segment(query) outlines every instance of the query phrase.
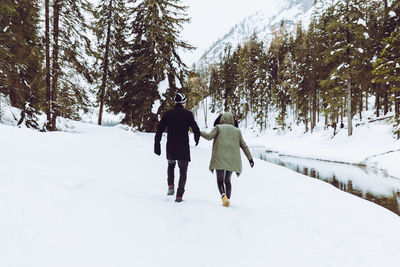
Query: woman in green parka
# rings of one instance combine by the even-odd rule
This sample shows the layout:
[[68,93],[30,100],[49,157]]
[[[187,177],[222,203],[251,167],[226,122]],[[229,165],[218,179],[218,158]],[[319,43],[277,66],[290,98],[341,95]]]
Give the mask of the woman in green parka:
[[209,168],[212,173],[216,169],[217,182],[219,191],[221,194],[223,205],[227,207],[230,205],[231,189],[231,178],[232,172],[236,172],[238,177],[242,171],[242,165],[240,152],[240,148],[243,150],[252,167],[255,165],[249,149],[243,138],[240,130],[235,125],[235,121],[233,115],[228,112],[219,117],[219,122],[210,133],[208,133],[201,131],[201,136],[208,140],[214,140],[213,142],[212,155]]

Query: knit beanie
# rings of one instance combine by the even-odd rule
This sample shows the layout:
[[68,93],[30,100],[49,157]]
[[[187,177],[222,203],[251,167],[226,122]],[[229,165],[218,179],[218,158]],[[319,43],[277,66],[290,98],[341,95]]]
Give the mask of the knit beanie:
[[182,93],[177,93],[174,99],[175,103],[177,104],[181,104],[186,103],[187,99],[185,95]]

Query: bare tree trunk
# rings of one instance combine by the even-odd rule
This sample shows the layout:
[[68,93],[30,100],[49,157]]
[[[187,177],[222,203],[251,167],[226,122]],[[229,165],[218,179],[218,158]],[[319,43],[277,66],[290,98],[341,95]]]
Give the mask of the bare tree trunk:
[[317,96],[316,95],[316,89],[314,88],[312,96],[312,119],[311,117],[312,122],[311,131],[312,133],[316,125],[316,111],[317,113],[316,108],[317,105],[316,100]]
[[347,116],[348,136],[352,136],[352,111],[351,109],[352,105],[351,100],[352,102],[351,81],[352,83],[351,74],[351,60],[350,62],[351,54],[351,48],[352,43],[349,26],[350,22],[349,6],[349,2],[346,2],[347,18],[346,16],[347,26],[346,30],[347,52],[347,63],[349,67],[348,77],[347,92],[347,101],[346,99],[347,105]]
[[375,102],[376,112],[376,117],[379,117],[380,113],[379,115],[380,103],[380,91],[377,85],[376,87],[376,98]]
[[361,88],[361,92],[359,100],[359,117],[361,121],[362,119],[363,103],[363,99],[362,94],[363,90]]
[[310,119],[309,118],[310,130],[312,134],[313,124],[312,117],[313,119],[312,112],[312,98],[310,98],[308,102],[309,109],[308,112]]
[[267,129],[268,115],[269,115],[268,108],[269,107],[268,104],[266,104],[265,109],[265,120],[264,125],[265,123],[265,131]]
[[51,0],[45,0],[45,47],[46,53],[45,51],[46,79],[46,103],[47,125],[47,129],[50,129],[51,119],[51,112],[52,108],[51,103],[51,87],[50,74],[51,76],[50,69],[50,18],[49,1]]
[[368,88],[367,86],[365,93],[365,109],[367,112],[369,108],[368,107],[368,93],[367,88]]
[[340,119],[341,123],[343,123],[344,113],[343,101],[342,99],[340,114]]
[[304,120],[305,128],[305,132],[308,132],[308,123],[307,116]]
[[205,99],[205,103],[203,103],[204,107],[203,105],[204,116],[205,122],[205,127],[208,128],[207,121],[207,112],[208,114],[207,109],[208,111],[207,96]]
[[317,124],[320,120],[320,107],[318,95],[317,96]]
[[51,130],[56,131],[56,119],[58,114],[57,99],[57,89],[59,70],[58,56],[59,50],[59,18],[62,1],[54,0],[53,7],[53,46],[52,69],[52,77],[53,79],[52,84],[51,101],[51,105],[52,109],[51,111],[52,115],[51,122]]
[[400,92],[396,92],[395,95],[395,117],[398,118],[399,118],[400,106],[399,108],[400,104]]
[[349,79],[347,87],[347,114],[348,132],[348,136],[351,136],[352,134],[352,121],[351,104],[351,79]]
[[388,86],[384,85],[384,101],[383,99],[384,104],[383,102],[384,108],[384,114],[385,116],[388,112],[389,100],[388,101],[389,95],[387,91],[387,87]]
[[98,121],[98,125],[102,125],[102,120],[104,105],[104,101],[105,97],[107,80],[108,76],[109,54],[109,50],[111,35],[112,12],[112,0],[110,0],[109,5],[108,15],[107,22],[107,29],[106,42],[105,49],[103,66],[103,70],[102,83],[100,87],[100,107]]

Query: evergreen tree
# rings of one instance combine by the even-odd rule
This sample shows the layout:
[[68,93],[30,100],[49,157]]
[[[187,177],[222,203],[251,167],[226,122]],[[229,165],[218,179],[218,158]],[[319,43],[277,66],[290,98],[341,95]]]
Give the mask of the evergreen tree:
[[79,76],[82,76],[87,83],[92,83],[92,74],[87,57],[92,54],[90,47],[90,41],[87,34],[88,26],[84,14],[92,8],[86,0],[65,0],[63,1],[53,1],[52,8],[52,13],[51,50],[51,57],[50,72],[51,74],[49,99],[47,104],[50,116],[47,127],[51,130],[57,130],[56,121],[58,116],[74,119],[79,119],[79,110],[87,111],[88,99],[84,83]]
[[330,84],[334,83],[335,89],[339,94],[342,90],[341,96],[346,99],[346,104],[348,135],[352,135],[352,123],[353,111],[352,96],[359,90],[356,78],[357,76],[357,71],[360,67],[360,55],[363,51],[360,44],[364,38],[362,34],[365,30],[365,26],[359,22],[362,12],[360,9],[360,1],[354,0],[345,0],[335,4],[335,19],[327,26],[327,30],[334,36],[336,42],[332,42],[332,47],[329,48],[329,53],[326,60],[337,63],[336,65],[331,71],[329,79],[332,81],[326,81],[326,84]]
[[[374,14],[372,18],[372,23],[373,25],[372,30],[371,37],[373,44],[373,50],[374,54],[373,63],[378,58],[380,53],[383,49],[382,44],[383,39],[389,37],[391,32],[393,29],[392,27],[393,25],[389,23],[389,14],[390,10],[389,5],[387,0],[383,0],[376,3],[372,1],[369,5],[374,7]],[[383,105],[385,115],[388,110],[388,99],[389,87],[384,83],[380,83],[378,82],[373,84],[374,87],[375,99],[376,116],[379,117],[382,105]]]
[[209,86],[209,90],[211,98],[211,112],[217,112],[217,107],[221,106],[221,92],[220,94],[221,87],[221,83],[220,76],[217,65],[212,65],[211,67],[210,65],[211,72],[210,70]]
[[[398,101],[391,100],[390,96],[394,94],[394,99],[399,99],[396,82],[391,81],[399,75],[393,66],[397,61],[393,58],[400,58],[396,53],[399,49],[394,45],[387,42],[397,40],[394,29],[399,26],[400,2],[396,1],[345,0],[329,2],[332,5],[328,7],[320,5],[321,9],[316,9],[307,31],[303,30],[299,24],[295,38],[286,33],[283,22],[273,39],[266,53],[263,51],[262,44],[251,40],[234,50],[228,45],[216,66],[215,70],[210,72],[210,92],[213,96],[213,106],[230,109],[237,113],[247,115],[251,113],[259,126],[265,125],[269,106],[272,102],[278,112],[277,121],[285,129],[287,107],[291,104],[298,122],[304,122],[306,131],[315,129],[321,109],[324,113],[326,126],[329,120],[335,128],[338,121],[343,126],[343,118],[347,116],[348,135],[352,135],[352,119],[358,110],[360,117],[364,107],[368,110],[368,94],[376,93],[377,105],[377,113],[382,103],[386,114],[394,101],[395,107],[395,115],[399,113]],[[387,62],[393,65],[388,67]]]
[[[185,84],[185,88],[188,88],[188,91],[186,95],[191,101],[187,104],[186,108],[190,109],[199,103],[198,110],[202,110],[200,111],[203,112],[204,122],[207,128],[208,126],[207,114],[208,112],[208,101],[207,97],[210,95],[209,84],[209,79],[210,75],[209,75],[207,70],[196,70],[194,65],[189,74],[187,83]],[[203,101],[201,105],[200,104],[201,101]]]
[[[309,118],[308,114],[310,107],[309,108],[310,90],[310,68],[312,68],[310,59],[315,53],[311,48],[311,43],[307,37],[308,37],[302,28],[301,23],[297,29],[296,36],[290,52],[290,66],[291,78],[290,82],[292,88],[291,93],[291,97],[295,105],[297,121],[303,122],[305,126],[305,132],[308,131]],[[311,24],[309,32],[313,32],[312,26]]]
[[232,51],[229,45],[225,50],[222,59],[221,69],[222,93],[224,104],[224,112],[230,111],[237,116],[238,112],[238,106],[236,105],[239,101],[239,96],[236,96],[235,93],[238,83],[238,72],[237,70],[239,58],[238,50]]
[[14,1],[0,0],[0,92],[10,97],[12,105],[21,109],[21,119],[18,124],[24,123],[29,127],[37,128],[36,115],[42,106],[41,97],[43,85],[42,79],[41,55],[39,46],[38,31],[39,14],[38,1],[32,1],[24,0]]
[[[375,77],[375,81],[386,84],[391,90],[395,95],[394,101],[395,103],[395,117],[397,121],[399,119],[400,85],[400,26],[397,26],[395,30],[392,32],[390,37],[384,39],[382,43],[383,49],[380,54],[379,57],[374,64],[374,68],[373,73]],[[397,130],[396,132],[398,135],[399,133]]]
[[99,65],[101,67],[98,71],[101,77],[101,82],[99,85],[99,90],[98,94],[99,100],[99,109],[98,124],[101,125],[107,90],[114,86],[110,77],[114,75],[111,73],[113,70],[113,63],[117,63],[116,60],[118,48],[122,44],[117,41],[118,32],[119,33],[126,28],[126,4],[124,0],[101,0],[97,8],[94,13],[94,16],[96,20],[92,27],[97,36],[97,47],[95,55],[100,64],[95,64],[95,66]]
[[279,31],[276,36],[271,43],[270,48],[268,53],[270,62],[271,79],[272,92],[278,114],[276,118],[278,124],[284,129],[285,127],[285,120],[287,113],[287,106],[290,102],[290,98],[288,89],[289,87],[283,82],[288,78],[288,74],[287,70],[289,62],[288,61],[287,54],[289,50],[289,36],[286,30],[283,22],[282,21]]
[[258,99],[263,93],[261,82],[261,80],[265,77],[259,76],[263,73],[260,71],[261,67],[261,63],[263,51],[262,43],[259,43],[256,35],[253,35],[243,46],[241,49],[238,67],[238,89],[237,95],[240,101],[239,104],[240,113],[243,117],[247,118],[249,113],[257,113],[258,109]]
[[269,88],[268,84],[269,80],[268,63],[268,57],[265,51],[264,43],[262,42],[258,44],[259,60],[258,71],[257,75],[259,80],[256,89],[255,93],[256,97],[254,101],[254,111],[253,109],[256,124],[260,126],[261,130],[262,131],[267,128],[267,122],[269,109],[271,102],[271,92],[267,89]]
[[162,70],[155,65],[149,64],[148,60],[154,60],[156,56],[150,42],[149,42],[139,34],[135,37],[133,44],[129,44],[127,52],[120,55],[119,63],[115,78],[115,82],[117,86],[117,90],[112,93],[110,104],[111,110],[117,113],[122,112],[125,116],[122,122],[140,130],[149,131],[153,131],[156,123],[156,115],[152,113],[152,107],[155,100],[159,98],[158,89],[158,85],[161,81],[163,74]]
[[[179,36],[183,23],[190,21],[186,16],[186,7],[180,5],[180,0],[144,0],[139,2],[133,1],[133,6],[130,11],[132,20],[128,26],[128,33],[131,37],[126,39],[127,47],[123,53],[119,74],[116,80],[119,88],[113,94],[111,103],[113,112],[123,112],[125,116],[123,122],[147,131],[153,131],[158,117],[152,111],[152,107],[155,101],[162,101],[157,114],[171,107],[171,100],[178,89],[177,80],[183,86],[185,82],[185,76],[188,71],[178,54],[178,50],[194,48],[180,39]],[[168,87],[161,99],[157,88],[165,79],[168,83]]]
[[45,76],[46,98],[46,109],[45,107],[46,112],[47,122],[47,127],[50,128],[49,124],[51,120],[52,109],[51,98],[51,79],[50,50],[51,43],[50,42],[50,0],[45,0],[45,36],[44,40],[45,52]]

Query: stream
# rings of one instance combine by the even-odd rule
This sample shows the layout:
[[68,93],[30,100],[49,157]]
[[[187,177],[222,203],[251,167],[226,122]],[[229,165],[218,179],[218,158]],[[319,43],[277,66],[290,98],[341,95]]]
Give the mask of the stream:
[[279,165],[288,168],[297,172],[326,182],[341,190],[345,191],[362,198],[375,203],[390,210],[400,216],[400,179],[389,175],[383,170],[372,167],[312,159],[283,155],[276,152],[267,151],[261,147],[250,147],[252,154],[256,157],[271,163]]

